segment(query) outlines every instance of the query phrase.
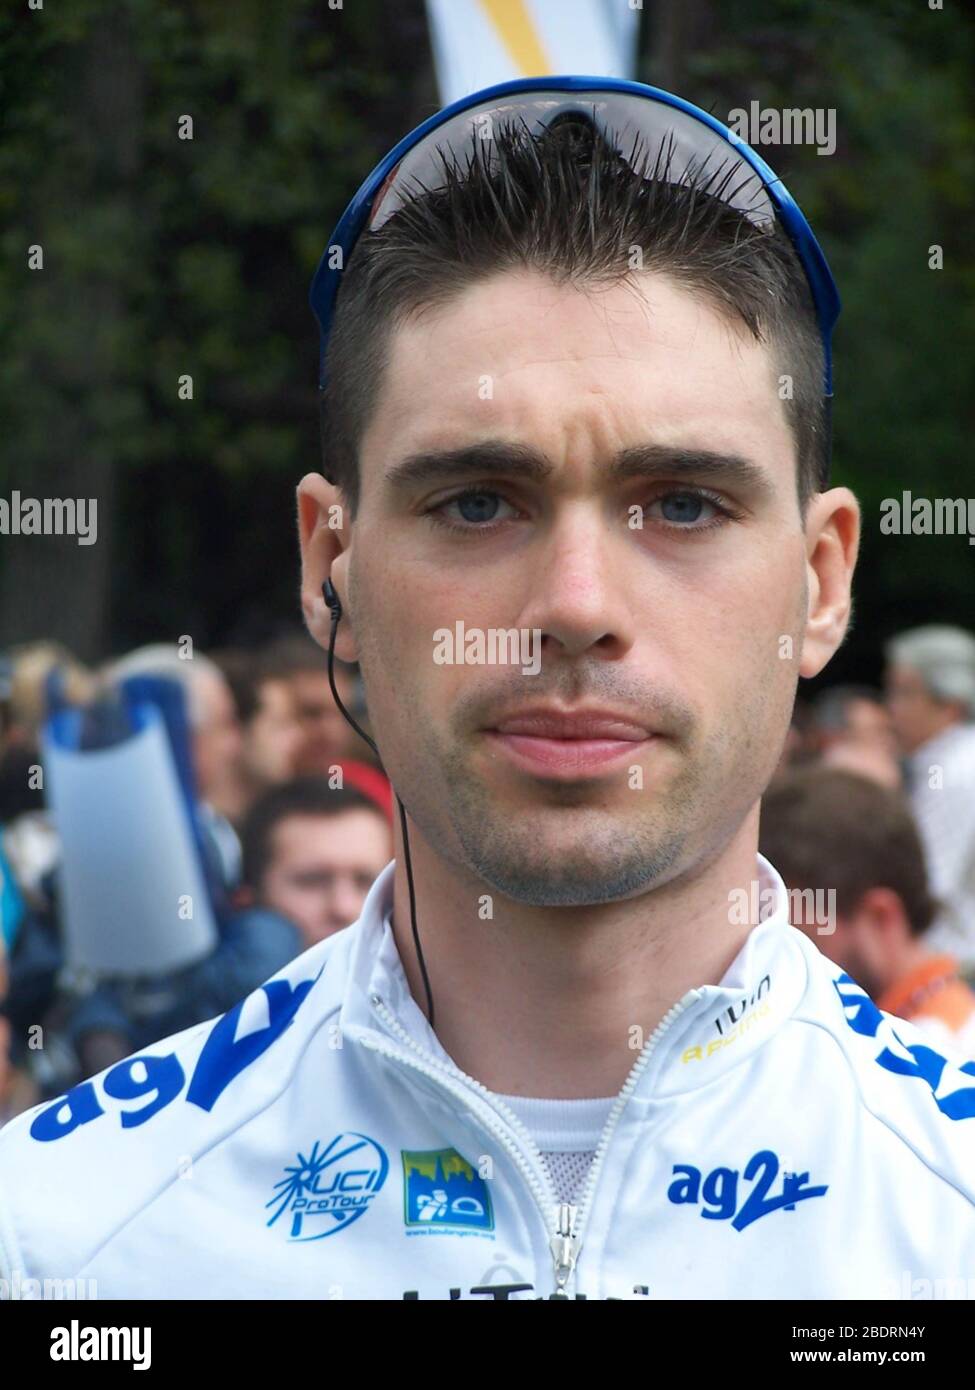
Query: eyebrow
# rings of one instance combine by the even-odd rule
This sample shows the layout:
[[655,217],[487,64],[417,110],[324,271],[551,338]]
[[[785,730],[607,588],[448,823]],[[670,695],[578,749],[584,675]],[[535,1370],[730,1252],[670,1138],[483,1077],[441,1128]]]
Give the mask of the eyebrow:
[[[386,468],[384,482],[396,491],[404,491],[423,484],[488,474],[535,483],[543,482],[556,471],[550,460],[530,446],[496,440],[491,440],[454,449],[422,451],[409,455]],[[737,486],[760,498],[770,497],[774,491],[773,482],[766,470],[742,456],[701,449],[645,444],[626,448],[614,456],[605,471],[608,481],[621,482],[635,478],[686,477],[708,478]]]

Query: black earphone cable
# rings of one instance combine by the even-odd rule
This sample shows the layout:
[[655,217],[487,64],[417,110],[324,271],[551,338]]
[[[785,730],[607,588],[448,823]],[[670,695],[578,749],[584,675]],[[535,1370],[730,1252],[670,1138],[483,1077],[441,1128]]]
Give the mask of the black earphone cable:
[[[350,725],[379,757],[379,751],[375,743],[356,722],[344,705],[337,691],[334,676],[334,647],[338,622],[342,615],[341,601],[329,578],[322,585],[323,596],[331,614],[330,637],[327,658],[328,679],[333,697],[339,710]],[[412,933],[427,1000],[429,1025],[434,1028],[434,1007],[432,993],[418,932],[416,914],[415,890],[409,845],[406,815],[404,807],[394,787],[399,813],[404,847],[411,916]]]

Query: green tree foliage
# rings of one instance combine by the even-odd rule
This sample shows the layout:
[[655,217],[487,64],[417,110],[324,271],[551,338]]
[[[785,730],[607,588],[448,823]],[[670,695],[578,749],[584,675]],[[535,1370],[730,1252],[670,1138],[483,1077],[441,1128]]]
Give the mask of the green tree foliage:
[[[189,632],[203,644],[222,640],[248,622],[297,621],[293,486],[317,464],[317,330],[307,300],[309,282],[335,220],[361,180],[421,102],[436,107],[422,8],[364,0],[336,9],[323,0],[158,3],[154,0],[74,0],[0,18],[0,64],[5,133],[0,141],[0,325],[7,348],[0,362],[0,415],[5,421],[1,485],[28,495],[99,496],[99,542],[87,550],[63,538],[4,541],[2,607],[4,638],[58,636],[88,656],[143,640]],[[43,245],[44,270],[27,270],[27,247]],[[179,400],[179,380],[192,376],[193,400]],[[192,117],[192,139],[179,139],[181,119]]]

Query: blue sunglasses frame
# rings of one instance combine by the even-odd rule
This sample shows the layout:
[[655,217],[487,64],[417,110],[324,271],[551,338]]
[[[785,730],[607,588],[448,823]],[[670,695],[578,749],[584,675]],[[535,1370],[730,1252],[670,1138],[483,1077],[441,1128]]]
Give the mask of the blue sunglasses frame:
[[840,297],[825,256],[799,206],[769,165],[742,139],[708,112],[665,90],[625,79],[577,75],[524,78],[502,83],[471,94],[435,113],[403,138],[370,173],[344,211],[321,258],[311,284],[309,301],[320,327],[319,391],[324,391],[326,350],[342,269],[329,264],[336,248],[341,248],[340,265],[346,265],[357,240],[368,221],[376,199],[388,177],[404,157],[440,126],[471,108],[509,95],[554,92],[595,91],[633,95],[668,106],[695,118],[725,140],[758,175],[802,263],[811,290],[824,349],[824,395],[829,403],[832,397],[832,332],[841,309]]

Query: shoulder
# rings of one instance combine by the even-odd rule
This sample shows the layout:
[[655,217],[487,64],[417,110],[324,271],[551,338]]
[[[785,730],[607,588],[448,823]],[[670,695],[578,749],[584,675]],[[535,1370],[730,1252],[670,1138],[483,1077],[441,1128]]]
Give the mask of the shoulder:
[[299,956],[221,1016],[182,1031],[84,1081],[63,1096],[25,1112],[0,1129],[0,1277],[47,1275],[69,1277],[120,1227],[151,1202],[179,1176],[180,1167],[228,1140],[287,1089],[311,1040],[336,1016],[342,1001],[351,929],[332,936]]
[[914,1155],[933,1181],[947,1184],[975,1204],[975,1060],[968,1060],[956,1051],[944,1052],[916,1025],[881,1011],[864,990],[847,974],[827,958],[800,932],[795,933],[809,965],[808,987],[793,1022],[825,1031],[838,1049],[861,1111]]

